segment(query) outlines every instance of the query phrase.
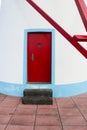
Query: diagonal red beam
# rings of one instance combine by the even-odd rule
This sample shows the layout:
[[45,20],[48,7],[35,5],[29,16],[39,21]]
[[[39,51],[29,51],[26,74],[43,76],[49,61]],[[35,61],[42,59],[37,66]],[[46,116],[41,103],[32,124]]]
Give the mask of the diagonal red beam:
[[37,5],[31,0],[25,0],[36,10],[38,11],[36,12],[39,12],[51,25],[59,32],[73,45],[86,59],[87,57],[87,53],[86,49],[81,46],[76,40],[75,42],[75,39],[68,34],[60,25],[56,22],[45,12]]
[[84,0],[75,0],[76,4],[78,9],[83,22],[86,30],[87,32],[87,7]]

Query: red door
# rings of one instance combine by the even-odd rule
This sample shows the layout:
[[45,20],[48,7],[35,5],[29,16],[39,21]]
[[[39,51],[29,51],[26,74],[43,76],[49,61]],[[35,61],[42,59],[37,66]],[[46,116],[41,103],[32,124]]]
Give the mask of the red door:
[[51,36],[52,38],[51,34],[52,36],[51,32],[29,32],[27,36],[27,82],[32,83],[51,83],[51,45],[52,39]]

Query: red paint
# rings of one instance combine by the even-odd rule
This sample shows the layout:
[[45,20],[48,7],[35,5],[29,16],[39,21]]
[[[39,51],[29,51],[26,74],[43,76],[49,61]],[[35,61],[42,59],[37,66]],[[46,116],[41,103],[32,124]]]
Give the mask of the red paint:
[[75,40],[72,36],[69,35],[62,27],[49,16],[47,16],[49,15],[45,12],[31,0],[26,0],[29,4],[43,16],[52,26],[66,38],[78,51],[86,58],[87,58],[87,50],[83,47],[76,41]]
[[[51,37],[51,32],[29,32],[27,36],[28,40],[27,38],[27,82],[38,83],[42,82],[43,83],[51,83],[51,40],[52,42]],[[32,56],[33,54],[33,58]]]
[[84,42],[87,41],[87,36],[83,35],[74,35],[73,37],[76,41],[80,41]]
[[75,0],[77,6],[80,14],[85,27],[85,28],[87,32],[87,7],[84,1],[85,0]]

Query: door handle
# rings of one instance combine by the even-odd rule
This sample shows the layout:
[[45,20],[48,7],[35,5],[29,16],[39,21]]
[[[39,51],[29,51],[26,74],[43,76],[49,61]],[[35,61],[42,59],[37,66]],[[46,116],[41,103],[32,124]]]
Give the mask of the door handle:
[[33,62],[34,60],[34,54],[32,52],[32,57],[31,58]]

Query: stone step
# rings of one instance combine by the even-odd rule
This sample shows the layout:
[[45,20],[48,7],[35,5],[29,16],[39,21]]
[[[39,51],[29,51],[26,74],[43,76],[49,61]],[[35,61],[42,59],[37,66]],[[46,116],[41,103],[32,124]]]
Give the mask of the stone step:
[[38,96],[24,96],[26,97],[22,97],[22,103],[25,104],[33,104],[42,105],[46,104],[47,105],[52,105],[53,102],[52,97]]
[[52,89],[25,89],[23,93],[25,97],[26,96],[43,96],[52,97]]

